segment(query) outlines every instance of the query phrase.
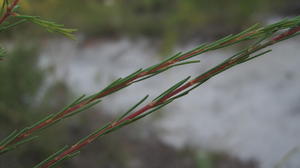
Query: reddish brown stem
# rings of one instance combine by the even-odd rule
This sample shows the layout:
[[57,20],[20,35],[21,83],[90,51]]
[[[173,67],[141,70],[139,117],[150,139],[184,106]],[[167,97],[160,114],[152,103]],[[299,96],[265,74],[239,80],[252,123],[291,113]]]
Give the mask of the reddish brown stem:
[[[138,79],[157,72],[180,61],[184,60],[184,59],[196,54],[200,54],[202,52],[206,50],[204,49],[200,49],[195,51],[185,54],[178,58],[177,59],[166,62],[155,68],[149,71],[143,71],[139,73],[133,78],[132,79],[119,84],[103,92],[102,92],[94,98],[80,103],[69,108],[55,116],[55,117],[43,122],[36,126],[28,130],[20,135],[14,140],[10,143],[4,146],[0,146],[0,151],[4,149],[6,147],[14,144],[22,140],[37,131],[51,124],[56,121],[73,112],[88,104],[109,94],[120,89],[121,88],[125,87],[131,83],[132,82]],[[236,39],[231,40],[231,42],[236,42],[234,41],[240,40],[240,38],[236,38]],[[229,43],[224,43],[220,45],[225,45]]]
[[[241,57],[238,57],[231,60],[206,73],[197,77],[197,78],[191,80],[184,85],[178,88],[164,96],[160,99],[154,102],[152,102],[146,105],[130,115],[121,120],[117,121],[118,122],[113,123],[104,129],[100,131],[96,134],[79,143],[74,145],[68,149],[66,150],[56,157],[43,165],[42,168],[48,168],[54,164],[58,161],[62,159],[66,156],[80,150],[81,148],[95,140],[97,137],[114,128],[146,112],[151,109],[156,107],[161,104],[164,103],[174,96],[192,86],[200,82],[204,81],[208,79],[212,76],[221,72],[229,68],[238,63],[241,59]],[[277,36],[270,41],[266,43],[265,44],[263,48],[272,44],[279,41],[284,38],[294,34],[300,31],[300,26],[293,29],[287,31]],[[247,53],[245,53],[242,57],[248,55],[248,53],[257,51],[257,48],[252,48],[252,50]]]
[[171,92],[158,101],[157,102],[153,102],[146,105],[132,114],[121,120],[116,122],[104,129],[100,131],[96,134],[90,137],[84,141],[71,147],[63,152],[59,155],[41,167],[42,168],[48,168],[58,161],[62,159],[66,156],[80,150],[82,147],[90,143],[96,139],[97,137],[101,135],[107,131],[120,125],[125,122],[134,118],[159,105],[167,101],[168,99],[184,90],[192,86],[202,79],[204,79],[210,75],[212,73],[213,73],[224,70],[225,69],[229,66],[233,64],[235,64],[235,62],[231,62],[231,64],[227,64],[226,66],[222,66],[213,72],[209,73],[192,80],[184,85]]
[[20,1],[21,0],[15,0],[10,4],[12,5],[9,5],[6,9],[6,11],[0,19],[0,24],[2,24],[9,16],[13,15],[13,14],[12,10],[17,6]]
[[[159,71],[160,70],[165,68],[176,63],[177,62],[184,60],[184,59],[196,54],[200,54],[202,52],[206,50],[204,49],[200,49],[189,53],[185,54],[178,58],[174,60],[166,62],[155,68],[149,71],[143,71],[138,74],[133,78],[130,80],[126,81],[103,92],[102,92],[94,98],[86,101],[82,102],[81,103],[69,108],[55,116],[55,117],[44,122],[36,126],[31,129],[20,135],[13,141],[5,146],[0,146],[0,151],[4,149],[6,147],[22,140],[30,135],[35,132],[41,129],[71,113],[88,104],[97,99],[99,99],[121,88],[125,87],[135,80],[146,76]],[[169,98],[175,95],[196,83],[200,80],[193,80],[195,81],[190,81],[190,82],[177,89],[173,92],[163,97],[160,101],[147,106],[133,114],[114,124],[114,126],[118,126],[118,125],[143,113],[149,109],[160,104],[164,102]],[[274,39],[277,41],[280,39],[295,33],[299,31],[299,26],[298,29],[284,33],[280,34],[280,38]],[[233,43],[239,40],[244,37],[250,36],[251,35],[256,32],[250,32],[241,37],[239,37],[228,42],[221,44],[222,45],[226,45],[230,43]]]
[[300,26],[298,26],[293,28],[292,28],[289,30],[279,35],[272,39],[272,41],[279,41],[285,38],[286,37],[287,37],[296,33],[300,31]]

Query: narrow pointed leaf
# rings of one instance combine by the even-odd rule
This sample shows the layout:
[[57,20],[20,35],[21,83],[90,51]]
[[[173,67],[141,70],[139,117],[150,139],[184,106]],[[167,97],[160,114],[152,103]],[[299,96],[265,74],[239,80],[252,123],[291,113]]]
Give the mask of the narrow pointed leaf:
[[118,121],[122,119],[135,109],[146,100],[149,96],[150,95],[146,95],[146,96],[133,106],[126,112],[122,115],[115,120]]
[[49,161],[54,158],[60,154],[68,148],[68,146],[64,146],[64,147],[53,154],[51,155],[47,158],[32,168],[38,168]]
[[73,112],[68,114],[63,117],[64,119],[74,115],[83,111],[90,108],[95,105],[102,101],[103,100],[98,100],[94,102],[90,102],[92,103],[86,105],[79,109]]
[[11,133],[5,138],[0,142],[0,146],[5,146],[3,145],[7,144],[7,142],[8,142],[12,139],[14,138],[18,131],[16,130],[15,130]]
[[168,94],[182,85],[189,79],[190,79],[190,76],[186,78],[177,83],[168,89],[160,95],[153,100],[154,101],[158,101],[166,95]]

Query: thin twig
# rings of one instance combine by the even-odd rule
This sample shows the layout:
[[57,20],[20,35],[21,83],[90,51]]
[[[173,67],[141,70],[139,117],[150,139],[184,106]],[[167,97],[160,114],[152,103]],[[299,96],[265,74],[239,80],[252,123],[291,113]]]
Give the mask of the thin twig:
[[14,0],[11,5],[7,6],[6,11],[0,19],[0,24],[1,24],[10,16],[15,14],[12,12],[15,7],[17,6],[20,1],[21,0]]
[[[207,48],[202,48],[197,50],[183,54],[179,57],[173,60],[167,61],[152,69],[147,70],[147,69],[138,73],[132,78],[119,83],[116,85],[108,89],[101,92],[93,97],[93,98],[83,101],[80,103],[70,107],[59,113],[52,118],[50,118],[47,120],[27,130],[23,133],[18,136],[8,144],[0,146],[0,152],[9,146],[13,145],[16,143],[21,141],[36,132],[60,120],[69,114],[91,103],[112,93],[130,85],[139,79],[159,72],[160,71],[169,67],[192,56],[198,55],[202,53],[207,51]],[[242,36],[230,40],[225,43],[219,44],[218,48],[232,44],[233,44],[257,32],[256,30],[248,33]]]
[[[130,115],[118,121],[113,121],[107,126],[95,133],[89,136],[88,137],[65,150],[38,167],[39,168],[48,168],[80,150],[81,148],[94,141],[98,137],[108,133],[115,128],[121,127],[136,120],[141,118],[143,114],[145,115],[150,110],[157,107],[168,103],[179,97],[181,97],[180,93],[191,87],[196,85],[196,87],[208,80],[210,78],[236,65],[247,61],[251,59],[250,55],[262,49],[274,44],[295,34],[300,31],[300,25],[287,31],[281,34],[262,44],[258,44],[251,47],[240,54],[241,55],[230,57],[232,58],[222,63],[216,67],[197,77],[191,80],[185,84],[181,86],[176,88],[157,100],[153,101],[146,105],[141,108]],[[189,92],[188,90],[186,94]]]
[[[294,19],[282,21],[266,27],[267,28],[258,28],[258,25],[255,25],[244,31],[236,35],[231,35],[222,39],[207,45],[203,45],[191,51],[187,52],[183,54],[180,53],[174,56],[169,58],[161,63],[157,65],[152,66],[143,70],[142,69],[134,73],[123,79],[118,80],[109,85],[109,86],[98,93],[82,100],[81,99],[73,103],[69,106],[60,112],[56,114],[52,114],[46,117],[46,119],[42,121],[39,121],[26,129],[25,129],[20,132],[15,134],[9,142],[4,144],[0,145],[0,153],[9,149],[9,147],[19,143],[25,140],[34,133],[55,123],[74,114],[79,112],[86,108],[96,104],[99,99],[104,97],[128,86],[136,82],[149,78],[177,65],[176,63],[189,59],[195,56],[211,50],[222,48],[227,46],[235,44],[242,41],[255,39],[256,38],[260,38],[262,34],[269,33],[269,31],[273,32],[273,29],[277,30],[281,28],[282,29],[287,27],[295,22],[299,23],[299,17],[295,17]],[[298,29],[292,29],[274,39],[272,39],[276,41],[282,39],[282,38],[298,32]]]

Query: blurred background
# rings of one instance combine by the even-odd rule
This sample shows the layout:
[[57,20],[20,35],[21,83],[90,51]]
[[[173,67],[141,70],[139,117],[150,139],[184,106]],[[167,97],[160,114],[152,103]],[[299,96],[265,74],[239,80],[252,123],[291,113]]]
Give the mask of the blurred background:
[[[56,112],[80,95],[94,93],[103,88],[113,80],[133,72],[138,69],[154,64],[178,51],[186,51],[204,42],[210,42],[231,33],[237,33],[255,23],[268,24],[286,17],[300,15],[300,0],[254,0],[250,1],[228,0],[224,1],[218,0],[88,0],[25,0],[21,2],[23,13],[40,16],[78,30],[75,41],[48,32],[32,24],[24,24],[2,34],[1,43],[7,47],[8,55],[0,64],[0,140],[15,129],[25,127],[49,113]],[[250,62],[227,71],[210,80],[195,91],[149,117],[109,135],[101,138],[82,150],[79,156],[64,163],[63,167],[79,168],[83,167],[96,168],[214,168],[268,168],[276,166],[290,151],[298,151],[300,143],[300,74],[298,68],[300,61],[300,37],[295,38],[272,46],[273,52]],[[98,106],[41,132],[40,139],[0,157],[0,168],[10,168],[31,167],[66,144],[72,144],[126,110],[147,94],[155,97],[174,83],[190,75],[194,76],[207,70],[239,50],[243,46],[238,46],[198,56],[202,63],[195,65],[176,68],[159,76],[136,84],[105,98]],[[300,152],[294,152],[282,163],[285,168],[300,168]]]

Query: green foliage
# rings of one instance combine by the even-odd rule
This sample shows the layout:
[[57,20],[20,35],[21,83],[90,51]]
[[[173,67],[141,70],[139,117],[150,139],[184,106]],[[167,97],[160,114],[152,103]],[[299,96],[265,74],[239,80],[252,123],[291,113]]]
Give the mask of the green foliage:
[[[42,19],[39,17],[20,14],[18,13],[18,9],[20,8],[19,4],[19,0],[7,1],[9,0],[3,0],[2,2],[2,6],[0,10],[0,32],[6,31],[16,26],[26,22],[30,22],[38,25],[50,32],[56,32],[64,35],[70,38],[75,39],[74,35],[72,34],[77,30],[75,29],[69,29],[64,27],[64,25],[55,23],[53,22]],[[0,47],[0,60],[2,60],[5,53],[1,46]],[[9,18],[12,17],[12,19]]]
[[[202,45],[190,51],[183,53],[179,53],[157,64],[145,69],[140,69],[124,78],[120,78],[109,85],[101,91],[88,97],[82,96],[59,112],[49,115],[30,126],[19,131],[15,131],[2,141],[0,145],[2,153],[13,149],[20,145],[32,140],[36,138],[36,136],[31,135],[34,131],[41,130],[54,124],[66,118],[83,111],[100,102],[100,98],[115,92],[128,86],[138,81],[140,81],[156,75],[176,66],[193,63],[196,61],[184,61],[202,53],[222,48],[247,40],[256,41],[240,52],[234,55],[219,65],[193,79],[189,80],[189,77],[179,82],[168,89],[156,98],[149,104],[137,110],[131,114],[130,113],[139,105],[146,100],[147,96],[127,111],[120,118],[109,123],[81,140],[74,145],[70,147],[67,146],[60,151],[41,162],[37,167],[53,166],[64,160],[77,155],[81,148],[93,141],[97,138],[117,130],[142,118],[158,110],[177,99],[185,95],[212,77],[232,67],[267,53],[269,50],[256,54],[256,52],[268,46],[298,34],[299,28],[300,17],[296,17],[291,19],[287,19],[265,27],[261,27],[255,25],[242,32],[235,35],[230,35],[211,43]],[[279,35],[274,37],[275,33],[286,28],[291,28],[287,31]]]
[[[36,121],[43,117],[47,111],[58,110],[60,103],[65,103],[68,99],[67,95],[69,94],[65,87],[60,84],[53,85],[46,94],[38,99],[38,94],[44,81],[46,72],[41,70],[38,66],[38,50],[34,46],[38,46],[35,44],[28,44],[24,45],[21,41],[20,44],[15,46],[14,50],[9,50],[4,61],[0,62],[0,81],[1,85],[0,90],[0,136],[4,137],[9,134],[12,130],[23,127],[24,125],[28,125],[34,121]],[[56,128],[56,129],[41,133],[43,141],[48,141],[46,146],[41,142],[35,141],[35,143],[30,145],[30,147],[21,148],[12,153],[8,153],[0,157],[0,167],[19,167],[32,165],[40,160],[60,144],[63,139],[65,138],[63,133],[64,129],[63,124]],[[53,139],[51,138],[60,133],[59,138]],[[7,143],[1,137],[0,143]],[[10,134],[15,136],[17,132],[22,132],[21,130]],[[21,158],[16,163],[15,158]],[[24,142],[31,140],[34,136]],[[2,165],[5,163],[11,163],[7,165]],[[59,102],[53,102],[53,100],[57,100]],[[51,139],[51,142],[46,140]]]
[[[91,107],[100,102],[102,98],[129,86],[134,83],[147,79],[175,67],[199,62],[198,60],[194,61],[185,61],[200,54],[226,47],[245,41],[252,42],[247,47],[218,65],[192,79],[188,77],[180,81],[168,89],[153,100],[140,108],[138,108],[148,97],[148,95],[134,105],[122,115],[96,130],[73,145],[64,147],[35,166],[34,168],[42,168],[55,167],[63,161],[78,155],[82,148],[98,138],[115,131],[123,127],[147,116],[155,112],[177,99],[188,94],[188,93],[216,75],[228,69],[257,57],[266,54],[272,50],[262,51],[265,48],[286,39],[299,35],[300,29],[300,16],[289,19],[285,19],[274,24],[263,27],[255,25],[238,34],[227,36],[219,40],[209,43],[201,45],[187,52],[181,52],[157,64],[144,69],[142,68],[125,77],[117,79],[102,90],[90,96],[82,96],[80,97],[58,112],[47,115],[33,124],[18,131],[14,131],[0,142],[0,154],[14,149],[36,138],[35,133],[83,111]],[[11,119],[15,119],[15,116],[11,117],[12,112],[7,116],[6,110],[23,111],[29,113],[34,111],[32,107],[35,105],[35,96],[42,80],[42,76],[35,65],[37,61],[34,57],[25,57],[26,50],[19,53],[17,51],[12,58],[0,68],[0,73],[3,86],[0,91],[3,101],[0,105],[0,117]],[[44,20],[39,17],[23,15],[16,13],[18,8],[18,0],[11,2],[3,0],[2,16],[0,19],[0,31],[7,30],[15,26],[25,22],[31,22],[40,26],[51,32],[57,32],[72,38],[75,29],[66,29],[62,25],[52,22]],[[167,3],[156,0],[154,1],[147,0],[143,2],[139,1],[129,1],[129,8],[124,8],[125,2],[115,2],[112,6],[117,6],[120,11],[134,19],[139,20],[140,19],[147,22],[149,13],[159,13],[159,16],[165,16],[171,20],[157,20],[165,23],[167,30],[172,30],[173,21],[180,17],[180,15],[173,18],[164,7]],[[171,5],[180,8],[183,12],[178,14],[184,14],[193,8],[196,13],[196,7],[206,1],[175,1]],[[89,1],[86,5],[92,5],[91,8],[97,8],[97,1]],[[191,20],[185,23],[185,19],[182,23],[188,28],[189,23],[197,24],[197,21]],[[32,118],[33,115],[27,115],[26,117]],[[282,33],[276,33],[283,30],[286,31]],[[5,51],[0,50],[0,55]],[[16,20],[8,20],[11,17]],[[26,55],[33,55],[32,52]],[[226,6],[227,2],[222,5]],[[20,105],[15,106],[16,103]]]
[[21,15],[16,17],[22,19],[21,21],[26,21],[31,22],[40,26],[46,29],[47,31],[52,32],[56,32],[64,35],[72,39],[76,39],[75,38],[73,34],[76,30],[77,31],[76,29],[72,29],[64,28],[64,25],[42,19],[40,17],[36,16],[31,16]]
[[[205,44],[185,53],[180,53],[173,56],[158,64],[145,69],[146,70],[141,69],[131,74],[124,78],[121,78],[115,81],[97,95],[92,95],[90,101],[88,98],[86,103],[80,100],[76,100],[72,107],[68,107],[68,109],[57,115],[62,117],[73,110],[79,109],[83,106],[90,107],[91,102],[103,97],[101,94],[105,93],[109,94],[125,87],[129,85],[138,78],[149,75],[152,76],[171,66],[175,63],[191,58],[201,53],[222,48],[231,45],[247,40],[251,40],[253,43],[233,56],[227,59],[222,63],[201,74],[195,78],[190,80],[190,77],[183,80],[168,89],[148,104],[132,112],[139,105],[146,100],[147,96],[140,101],[126,112],[120,117],[108,123],[91,134],[85,137],[70,147],[66,147],[40,163],[38,167],[50,167],[78,153],[82,147],[89,144],[96,139],[119,129],[151,114],[177,99],[188,94],[192,90],[198,87],[209,79],[218,74],[237,65],[248,61],[252,59],[270,52],[270,50],[264,51],[257,54],[257,52],[269,46],[299,34],[300,29],[299,25],[300,21],[300,16],[290,19],[286,19],[271,25],[265,27],[261,27],[255,25],[240,33],[235,35],[230,35],[209,44]],[[278,31],[288,28],[291,28],[285,32],[278,35],[274,34]]]

